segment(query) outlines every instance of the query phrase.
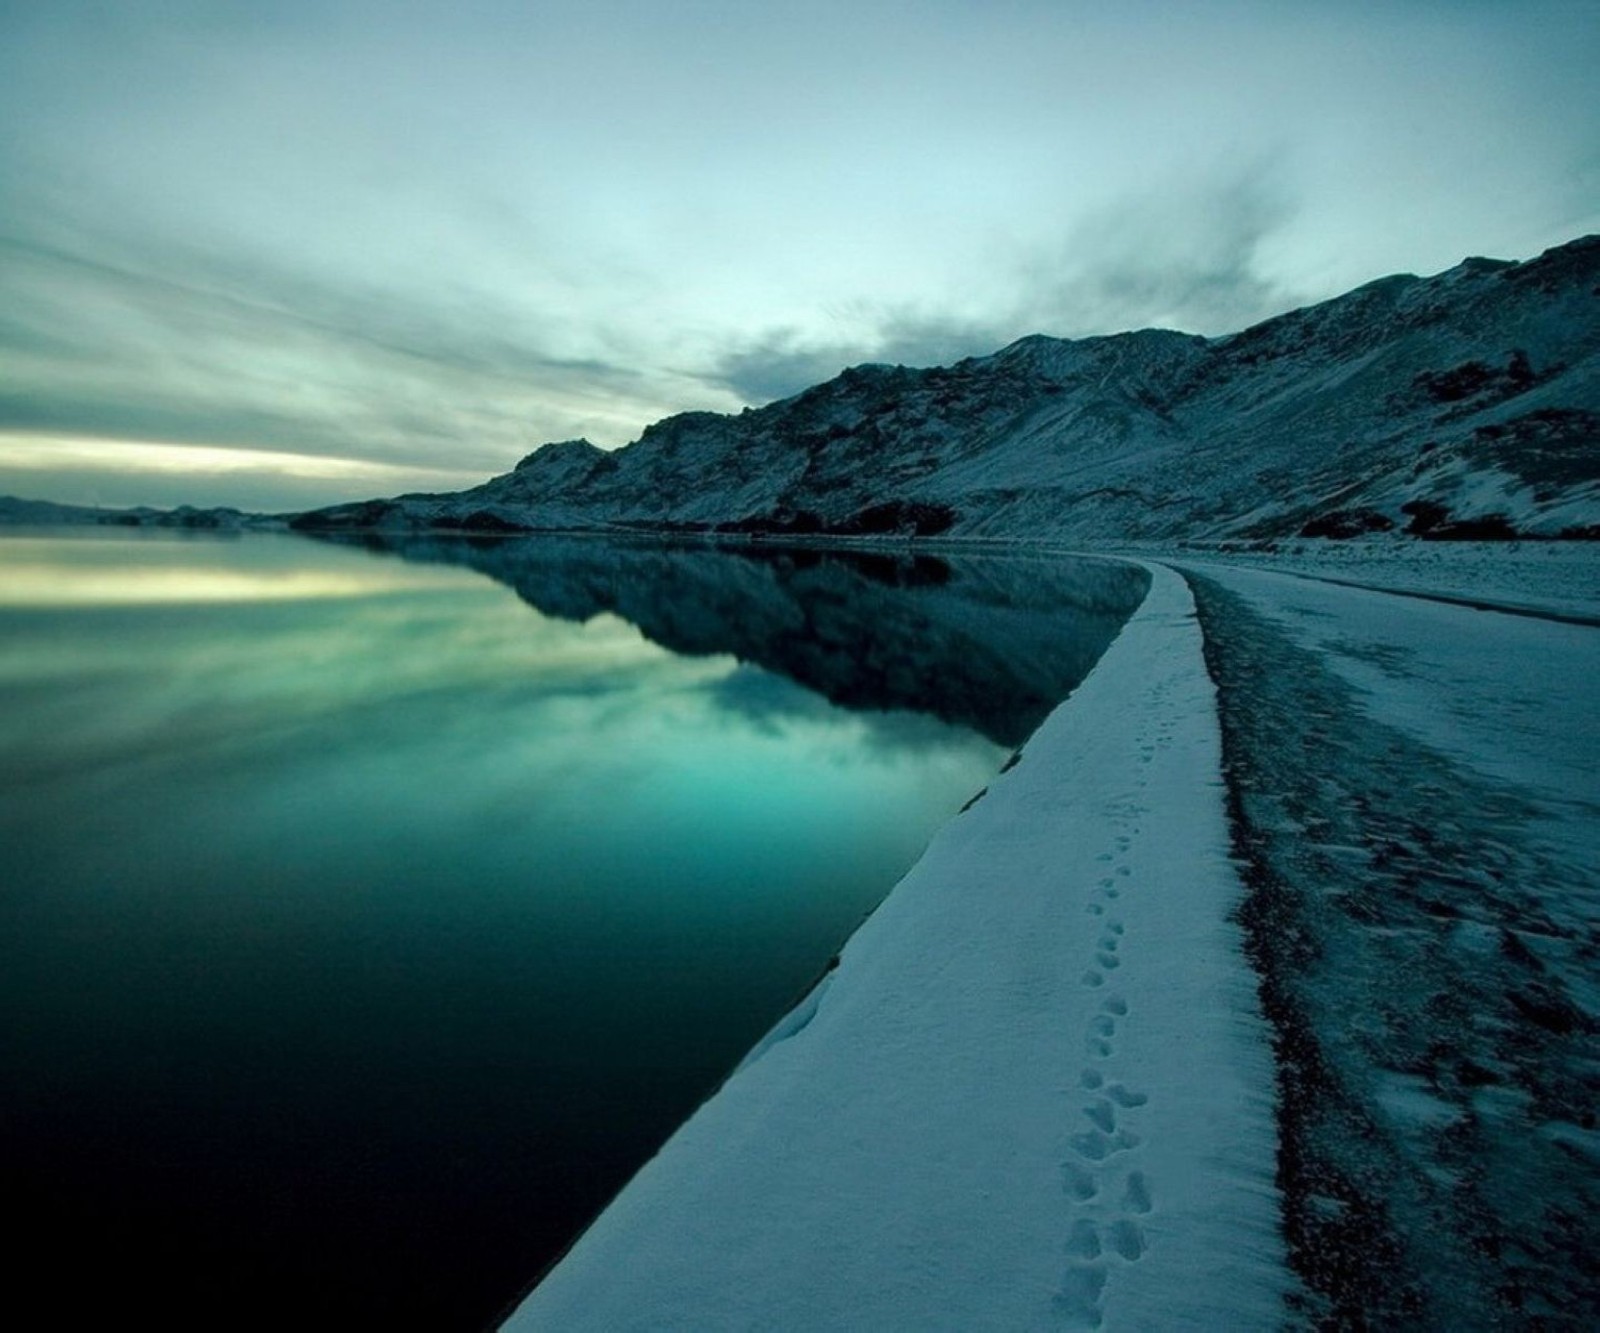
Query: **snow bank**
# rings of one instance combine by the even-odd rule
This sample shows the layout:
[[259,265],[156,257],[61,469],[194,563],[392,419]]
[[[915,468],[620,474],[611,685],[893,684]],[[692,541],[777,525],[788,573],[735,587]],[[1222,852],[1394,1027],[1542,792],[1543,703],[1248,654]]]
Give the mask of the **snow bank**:
[[1403,537],[1340,541],[1311,540],[1278,542],[1269,549],[1196,543],[1110,548],[1187,567],[1203,563],[1259,569],[1414,596],[1600,623],[1600,542],[1426,542]]
[[1271,1054],[1232,912],[1243,889],[1228,858],[1215,703],[1190,594],[1177,574],[1156,567],[1149,597],[1074,696],[1055,711],[985,798],[949,825],[844,950],[837,967],[651,1161],[510,1319],[508,1330],[1135,1328],[1277,1327],[1289,1289],[1275,1192]]

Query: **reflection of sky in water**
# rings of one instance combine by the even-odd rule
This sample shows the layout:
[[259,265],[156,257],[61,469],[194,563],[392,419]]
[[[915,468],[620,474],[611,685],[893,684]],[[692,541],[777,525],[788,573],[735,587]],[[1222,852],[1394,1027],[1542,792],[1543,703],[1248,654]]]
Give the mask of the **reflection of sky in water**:
[[[19,1196],[75,1233],[82,1256],[103,1263],[113,1247],[158,1268],[168,1244],[192,1266],[226,1269],[214,1247],[256,1253],[251,1282],[273,1267],[286,1299],[340,1301],[313,1255],[337,1245],[346,1297],[370,1319],[387,1299],[414,1316],[431,1291],[439,1320],[488,1317],[777,1016],[948,815],[999,765],[993,744],[915,714],[849,714],[781,678],[722,656],[675,658],[610,614],[577,624],[543,618],[479,575],[286,539],[115,538],[0,541],[0,819],[8,863],[0,1001],[27,1020],[0,1042],[6,1085],[20,1090],[13,1125],[34,1172]],[[263,1197],[287,1193],[293,1225],[262,1222]],[[134,1234],[92,1214],[120,1190]],[[388,1216],[398,1189],[419,1221],[407,1229]]]

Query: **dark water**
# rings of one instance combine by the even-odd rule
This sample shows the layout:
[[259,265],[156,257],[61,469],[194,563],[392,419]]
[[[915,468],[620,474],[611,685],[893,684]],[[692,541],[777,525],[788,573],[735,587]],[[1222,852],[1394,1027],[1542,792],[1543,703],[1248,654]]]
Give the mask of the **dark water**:
[[697,551],[573,541],[324,545],[284,536],[224,540],[97,534],[0,539],[0,1111],[12,1300],[53,1300],[64,1324],[142,1312],[164,1327],[481,1327],[512,1301],[797,996],[926,842],[1094,661],[1142,590],[1138,575],[1091,563]]

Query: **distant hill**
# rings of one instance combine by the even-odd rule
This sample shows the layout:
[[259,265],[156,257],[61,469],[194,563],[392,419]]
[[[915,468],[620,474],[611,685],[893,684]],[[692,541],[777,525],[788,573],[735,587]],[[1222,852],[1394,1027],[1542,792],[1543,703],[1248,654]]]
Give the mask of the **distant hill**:
[[615,529],[1116,539],[1335,536],[1394,530],[1432,537],[1600,535],[1600,237],[1586,237],[1519,264],[1475,258],[1434,277],[1393,276],[1219,339],[1152,330],[1078,340],[1028,337],[992,355],[930,370],[866,364],[785,400],[737,415],[688,413],[664,419],[614,453],[578,440],[543,446],[508,473],[470,490],[334,506],[298,518],[300,528],[495,531]]
[[170,510],[142,507],[121,509],[67,505],[0,495],[0,526],[51,526],[72,525],[173,528],[216,530],[236,530],[247,527],[282,526],[284,520],[227,508],[196,508],[186,505]]

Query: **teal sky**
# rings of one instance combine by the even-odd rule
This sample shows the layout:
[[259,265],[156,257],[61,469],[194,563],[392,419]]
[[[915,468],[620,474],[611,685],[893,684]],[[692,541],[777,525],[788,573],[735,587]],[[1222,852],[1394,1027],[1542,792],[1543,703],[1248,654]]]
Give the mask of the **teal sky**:
[[106,0],[0,0],[0,491],[78,502],[225,503],[284,509],[483,479],[544,441],[580,435],[617,446],[667,412],[761,404],[862,360],[942,363],[1036,331],[1071,336],[1157,324],[1217,334],[1392,271],[1437,272],[1471,253],[1518,259],[1600,227],[1600,8],[1590,0],[1079,4],[1068,0],[879,0],[772,7],[718,0],[659,3]]

